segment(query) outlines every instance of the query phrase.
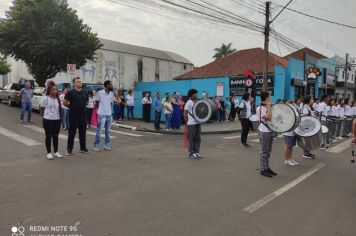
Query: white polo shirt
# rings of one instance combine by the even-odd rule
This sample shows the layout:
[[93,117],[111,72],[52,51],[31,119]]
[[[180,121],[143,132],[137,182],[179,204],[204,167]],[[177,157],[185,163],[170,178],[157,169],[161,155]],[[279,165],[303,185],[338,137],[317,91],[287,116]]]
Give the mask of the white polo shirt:
[[267,108],[264,106],[260,105],[257,109],[258,116],[258,120],[261,121],[262,121],[259,125],[258,130],[261,132],[272,132],[272,130],[271,130],[264,124],[262,122],[266,123],[266,121],[265,117],[267,113]]
[[109,91],[111,92],[107,93],[104,88],[97,93],[97,101],[99,101],[99,108],[97,112],[98,115],[105,116],[111,116],[112,114],[112,108],[111,104],[112,104],[114,99],[114,95],[113,92]]

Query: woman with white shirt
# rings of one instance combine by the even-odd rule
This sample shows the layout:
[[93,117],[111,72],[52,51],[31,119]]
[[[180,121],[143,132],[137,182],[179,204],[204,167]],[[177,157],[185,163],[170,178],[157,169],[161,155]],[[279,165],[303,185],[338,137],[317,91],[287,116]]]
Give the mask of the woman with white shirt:
[[[64,157],[58,152],[58,138],[61,126],[61,118],[62,108],[60,100],[58,95],[58,91],[56,86],[52,85],[52,86],[48,87],[46,95],[42,97],[40,104],[40,112],[43,117],[43,127],[45,131],[46,138],[45,140],[47,152],[47,159],[52,161],[55,157],[60,158]],[[51,152],[51,144],[53,140],[53,148],[54,154]]]
[[151,122],[150,121],[151,112],[151,108],[152,100],[150,96],[150,93],[146,93],[144,98],[142,99],[143,113],[143,120],[147,123]]
[[171,99],[168,97],[167,97],[164,102],[163,105],[164,109],[165,121],[165,125],[166,131],[168,131],[172,130],[170,126],[171,119],[173,110],[173,105],[172,107]]
[[66,130],[69,128],[69,108],[68,108],[63,105],[63,101],[68,91],[68,88],[65,87],[62,92],[62,93],[59,97],[61,102],[62,110],[62,118],[61,116],[62,123],[62,127],[65,131]]

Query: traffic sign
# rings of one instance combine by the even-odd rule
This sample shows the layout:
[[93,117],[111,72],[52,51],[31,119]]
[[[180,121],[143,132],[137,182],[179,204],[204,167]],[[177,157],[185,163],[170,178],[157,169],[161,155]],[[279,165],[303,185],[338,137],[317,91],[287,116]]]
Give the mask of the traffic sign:
[[76,71],[76,64],[67,64],[67,73],[75,73]]

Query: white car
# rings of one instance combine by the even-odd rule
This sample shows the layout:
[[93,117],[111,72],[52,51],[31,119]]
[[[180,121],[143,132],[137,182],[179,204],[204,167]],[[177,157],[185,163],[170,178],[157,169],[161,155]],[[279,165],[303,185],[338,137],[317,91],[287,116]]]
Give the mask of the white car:
[[31,100],[32,100],[32,109],[35,110],[39,111],[40,110],[40,106],[39,106],[43,95],[44,96],[46,95],[44,94],[45,88],[40,87],[36,87],[33,92],[34,92],[33,96]]

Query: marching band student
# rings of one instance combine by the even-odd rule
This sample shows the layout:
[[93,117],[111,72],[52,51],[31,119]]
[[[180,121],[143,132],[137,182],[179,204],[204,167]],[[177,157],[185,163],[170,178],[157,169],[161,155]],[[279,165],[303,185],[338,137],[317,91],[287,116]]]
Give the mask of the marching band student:
[[197,101],[198,91],[195,89],[191,89],[188,91],[188,95],[189,99],[185,105],[184,112],[184,118],[188,128],[189,154],[190,158],[195,159],[199,158],[201,157],[200,153],[201,133],[201,126],[199,122],[194,118],[193,113],[193,107],[196,101]]
[[[296,146],[296,136],[294,132],[295,131],[290,131],[283,134],[285,141],[285,149],[284,154],[285,160],[284,164],[288,165],[289,166],[295,166],[300,164],[298,163],[292,159],[292,155],[293,147]],[[292,100],[288,102],[292,107],[294,109],[297,111],[298,111],[298,109],[294,101]]]
[[312,107],[312,110],[315,112],[319,112],[319,108],[320,100],[318,98],[314,98],[314,103]]
[[[319,105],[319,119],[321,120],[321,124],[325,126],[327,126],[327,118],[330,108],[327,103],[329,99],[328,99],[327,95],[323,95],[321,101],[322,101]],[[326,133],[328,134],[324,134],[323,141],[323,142],[320,147],[320,149],[325,150],[330,144],[330,132]]]
[[356,117],[356,101],[353,101],[352,104],[353,116]]
[[243,146],[247,147],[251,146],[247,143],[248,134],[251,126],[251,122],[249,119],[251,115],[252,111],[252,107],[250,102],[251,98],[250,94],[249,93],[245,93],[242,98],[243,100],[240,104],[238,111],[238,117],[241,123],[242,128],[241,137],[241,142]]
[[273,140],[273,132],[265,125],[266,121],[272,120],[271,119],[270,107],[271,105],[271,97],[269,93],[267,92],[261,92],[261,101],[262,101],[257,110],[258,116],[260,123],[258,130],[259,130],[260,148],[260,163],[261,167],[260,174],[267,177],[272,177],[277,174],[270,168],[269,164],[269,160],[271,155]]
[[[309,95],[304,97],[304,102],[303,100],[304,105],[302,113],[305,116],[311,116],[315,117],[314,112],[313,114],[312,109],[313,103],[314,101],[312,96]],[[316,156],[309,151],[311,150],[303,150],[304,153],[302,157],[308,159],[314,159]]]
[[338,117],[340,120],[338,124],[337,129],[336,135],[338,140],[344,139],[340,136],[343,134],[342,130],[343,132],[344,122],[344,103],[343,99],[339,99],[338,106],[337,105],[338,111]]
[[[330,118],[335,119],[337,119],[337,110],[338,112],[337,105],[337,101],[336,99],[332,99],[331,102],[331,107]],[[336,139],[337,123],[333,122],[331,123],[330,138],[330,139],[332,143],[336,143],[337,141]]]
[[353,113],[352,106],[351,108],[352,102],[351,103],[350,98],[345,98],[344,104],[345,104],[344,108],[345,122],[344,128],[343,137],[349,137],[350,134],[352,130],[352,121]]

